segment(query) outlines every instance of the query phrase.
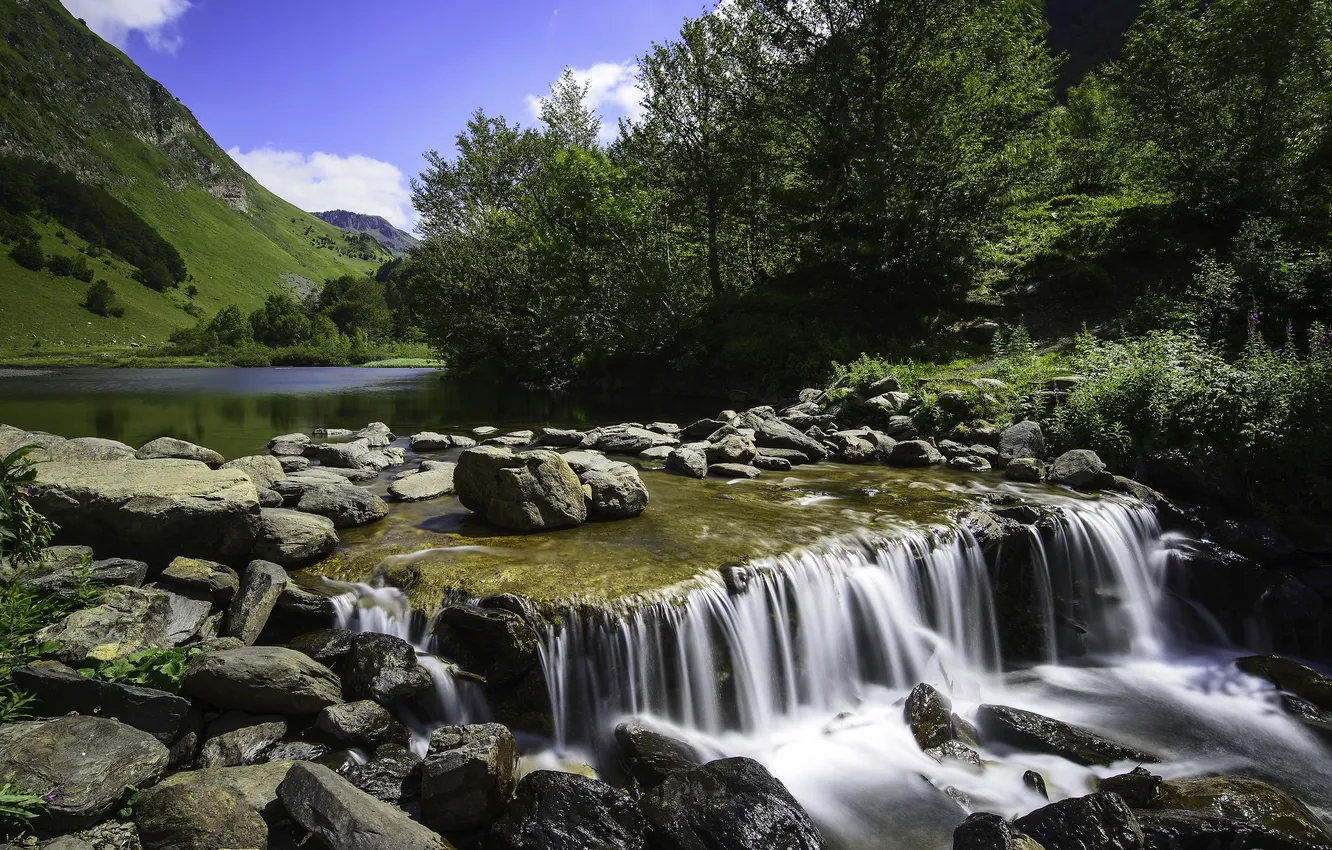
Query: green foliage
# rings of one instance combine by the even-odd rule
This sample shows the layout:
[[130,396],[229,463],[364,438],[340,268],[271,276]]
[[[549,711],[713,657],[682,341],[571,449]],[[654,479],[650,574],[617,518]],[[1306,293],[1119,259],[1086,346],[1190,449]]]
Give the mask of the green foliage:
[[389,339],[392,319],[385,296],[384,286],[372,278],[361,276],[347,275],[326,282],[320,292],[318,301],[320,312],[332,321],[340,333],[353,338],[359,336],[376,343]]
[[22,267],[34,271],[41,270],[47,263],[39,242],[33,238],[19,242],[9,253],[9,256]]
[[92,313],[105,317],[123,318],[125,311],[124,306],[115,292],[105,280],[99,280],[89,287],[84,299],[83,306]]
[[41,796],[30,792],[13,781],[12,776],[0,784],[0,834],[7,838],[15,837],[26,831],[34,820],[46,811],[47,805],[46,800]]
[[308,341],[312,335],[311,323],[305,311],[290,296],[283,294],[276,294],[269,297],[262,308],[250,314],[249,319],[253,337],[256,342],[269,347],[291,346]]
[[148,687],[179,694],[186,668],[191,660],[201,654],[202,650],[196,647],[177,647],[168,649],[152,648],[143,648],[123,658],[108,662],[100,662],[90,666],[79,668],[79,672],[88,677],[110,682]]
[[33,508],[28,499],[28,488],[36,478],[36,466],[29,456],[38,449],[34,446],[21,446],[0,461],[0,555],[24,562],[36,562],[54,535],[55,526]]

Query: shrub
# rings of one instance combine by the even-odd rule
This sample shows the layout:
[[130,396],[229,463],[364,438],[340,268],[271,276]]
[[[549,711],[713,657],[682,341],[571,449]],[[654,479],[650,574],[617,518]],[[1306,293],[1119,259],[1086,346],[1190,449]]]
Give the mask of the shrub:
[[44,267],[46,260],[39,243],[34,239],[30,239],[18,243],[10,252],[10,257],[21,266],[33,271],[39,271]]
[[91,312],[100,316],[120,318],[124,316],[125,310],[116,293],[105,280],[99,280],[89,287],[82,305]]
[[36,478],[36,466],[29,458],[36,446],[21,446],[0,461],[0,555],[7,556],[16,561],[35,562],[54,535],[55,526],[33,508],[28,499],[28,487]]
[[56,277],[68,277],[72,275],[74,271],[74,263],[73,259],[65,255],[53,254],[47,259],[46,266]]

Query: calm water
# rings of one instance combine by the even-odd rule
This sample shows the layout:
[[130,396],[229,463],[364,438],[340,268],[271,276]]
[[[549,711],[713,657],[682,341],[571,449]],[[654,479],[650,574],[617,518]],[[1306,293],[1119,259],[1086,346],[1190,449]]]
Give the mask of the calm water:
[[119,440],[136,447],[158,436],[172,436],[207,446],[231,457],[254,453],[277,433],[310,432],[317,427],[359,428],[372,421],[384,421],[400,435],[434,429],[472,427],[484,424],[518,427],[549,425],[579,427],[636,419],[691,419],[713,414],[722,404],[716,400],[667,398],[619,393],[596,394],[526,390],[452,377],[434,369],[302,368],[140,369],[90,369],[0,370],[0,423],[72,437],[95,436]]

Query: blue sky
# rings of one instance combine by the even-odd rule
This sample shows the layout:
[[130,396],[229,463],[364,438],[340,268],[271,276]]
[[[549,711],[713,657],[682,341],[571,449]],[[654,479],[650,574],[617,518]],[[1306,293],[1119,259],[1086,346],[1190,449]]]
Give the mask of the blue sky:
[[591,84],[593,101],[609,128],[636,105],[632,62],[654,42],[673,37],[685,17],[704,13],[710,0],[379,0],[378,4],[357,0],[61,0],[68,9],[117,46],[189,106],[207,131],[263,184],[299,206],[312,211],[338,207],[385,216],[401,227],[413,224],[406,179],[420,171],[425,150],[451,151],[456,135],[475,108],[530,123],[534,98],[545,93],[567,64]]

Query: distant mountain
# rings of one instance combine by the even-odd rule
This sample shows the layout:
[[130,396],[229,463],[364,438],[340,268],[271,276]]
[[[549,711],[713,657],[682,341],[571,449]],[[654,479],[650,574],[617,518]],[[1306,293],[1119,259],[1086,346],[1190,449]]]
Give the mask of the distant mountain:
[[312,213],[318,218],[337,227],[350,232],[367,233],[396,256],[405,254],[419,245],[419,241],[408,233],[395,227],[382,217],[355,213],[344,210],[335,210]]
[[1087,73],[1106,61],[1116,59],[1124,43],[1126,34],[1141,12],[1144,0],[1046,0],[1046,15],[1050,28],[1048,43],[1055,54],[1067,54],[1067,61],[1061,69],[1056,85],[1061,93],[1069,87],[1080,82]]
[[105,188],[174,246],[185,262],[188,279],[159,293],[133,280],[134,267],[88,243],[69,228],[35,218],[31,223],[47,256],[88,256],[97,278],[107,280],[127,307],[123,319],[97,316],[78,306],[88,288],[47,271],[26,269],[10,259],[10,244],[0,248],[0,349],[28,348],[34,345],[96,348],[164,340],[171,332],[232,303],[251,311],[272,293],[346,274],[371,272],[391,257],[376,244],[338,229],[290,205],[261,186],[219,147],[187,108],[123,54],[69,14],[58,0],[0,0],[0,155],[50,162],[86,183]]

